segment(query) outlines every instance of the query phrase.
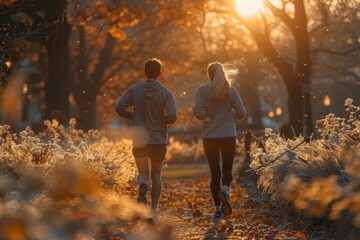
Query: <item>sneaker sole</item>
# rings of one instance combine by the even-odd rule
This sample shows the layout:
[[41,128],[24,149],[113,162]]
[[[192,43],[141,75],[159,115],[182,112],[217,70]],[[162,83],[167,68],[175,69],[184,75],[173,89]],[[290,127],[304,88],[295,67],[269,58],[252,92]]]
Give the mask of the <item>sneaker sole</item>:
[[225,217],[225,216],[224,212],[220,217],[216,218],[212,218],[213,221],[219,221]]
[[219,194],[220,201],[222,202],[222,207],[221,207],[224,214],[227,215],[231,215],[232,213],[232,208],[229,201],[228,197],[227,197],[225,192],[222,189]]

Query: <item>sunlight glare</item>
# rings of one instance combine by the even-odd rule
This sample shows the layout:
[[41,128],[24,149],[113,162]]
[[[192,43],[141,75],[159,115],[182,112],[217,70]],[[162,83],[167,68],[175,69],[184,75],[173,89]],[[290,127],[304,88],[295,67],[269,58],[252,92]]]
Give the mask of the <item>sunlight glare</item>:
[[278,8],[282,8],[283,6],[283,5],[282,1],[278,0],[270,0],[270,3],[276,7]]
[[262,3],[262,1],[260,0],[236,0],[236,9],[241,15],[248,16],[255,14],[260,11]]

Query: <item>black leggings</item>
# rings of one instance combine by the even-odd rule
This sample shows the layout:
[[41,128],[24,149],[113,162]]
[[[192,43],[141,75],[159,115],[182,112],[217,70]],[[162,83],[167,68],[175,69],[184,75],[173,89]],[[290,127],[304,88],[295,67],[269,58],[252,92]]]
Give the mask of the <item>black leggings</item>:
[[[222,179],[222,184],[230,186],[232,179],[232,168],[234,160],[236,141],[236,137],[229,137],[225,138],[203,138],[203,144],[206,156],[210,167],[211,173],[212,178],[210,187],[213,198],[215,205],[220,205],[220,200],[218,195],[221,188],[220,182]],[[223,161],[222,171],[221,172],[219,154],[221,154]]]

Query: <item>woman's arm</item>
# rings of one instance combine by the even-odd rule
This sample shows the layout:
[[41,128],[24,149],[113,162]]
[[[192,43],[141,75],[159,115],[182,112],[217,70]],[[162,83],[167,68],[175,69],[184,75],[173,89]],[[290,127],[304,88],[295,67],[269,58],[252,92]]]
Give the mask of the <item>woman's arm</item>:
[[232,87],[232,99],[233,111],[234,117],[236,120],[240,120],[244,118],[246,114],[246,110],[244,106],[240,96],[236,88]]
[[205,119],[207,115],[206,108],[206,104],[204,96],[203,96],[204,94],[201,88],[200,87],[197,91],[196,95],[195,104],[193,107],[193,113],[196,118],[200,120],[204,120]]

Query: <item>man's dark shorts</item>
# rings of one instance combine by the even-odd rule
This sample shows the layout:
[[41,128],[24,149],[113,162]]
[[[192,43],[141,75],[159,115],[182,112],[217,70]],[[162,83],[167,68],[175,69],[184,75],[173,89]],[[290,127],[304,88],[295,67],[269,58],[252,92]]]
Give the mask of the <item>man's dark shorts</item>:
[[151,161],[155,161],[159,162],[164,160],[165,159],[166,149],[166,144],[149,144],[143,147],[133,147],[132,151],[135,158],[138,158],[149,157]]

